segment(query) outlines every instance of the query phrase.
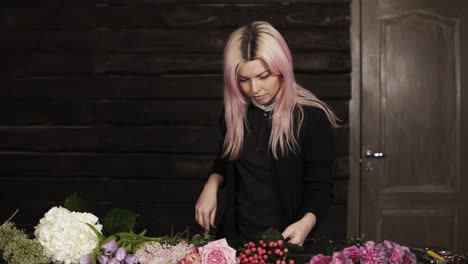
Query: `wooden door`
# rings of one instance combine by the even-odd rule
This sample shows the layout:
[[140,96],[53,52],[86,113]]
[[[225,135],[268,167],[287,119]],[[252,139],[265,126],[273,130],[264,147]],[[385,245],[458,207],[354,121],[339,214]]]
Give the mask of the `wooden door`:
[[361,0],[361,80],[361,149],[359,231],[371,239],[390,239],[409,246],[441,246],[462,252],[468,252],[468,128],[468,10],[466,0]]

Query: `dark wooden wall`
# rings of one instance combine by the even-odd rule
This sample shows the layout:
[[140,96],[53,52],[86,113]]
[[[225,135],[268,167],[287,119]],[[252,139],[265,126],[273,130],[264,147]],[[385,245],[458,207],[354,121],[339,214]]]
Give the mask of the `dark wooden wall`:
[[348,173],[348,104],[350,92],[349,0],[252,1],[244,0],[203,1],[145,0],[71,1],[58,0],[30,1],[1,0],[0,6],[0,221],[5,220],[17,207],[21,211],[13,220],[30,230],[50,207],[62,203],[65,197],[74,192],[89,201],[99,215],[112,206],[128,208],[140,214],[139,226],[148,228],[154,234],[169,234],[172,224],[175,231],[182,231],[186,225],[194,227],[194,205],[211,166],[218,137],[216,123],[221,104],[222,80],[222,49],[229,34],[234,28],[254,20],[265,20],[276,26],[285,37],[293,53],[298,81],[331,105],[344,122],[344,126],[338,129],[339,157],[335,181],[336,202],[320,233],[332,238],[345,237]]

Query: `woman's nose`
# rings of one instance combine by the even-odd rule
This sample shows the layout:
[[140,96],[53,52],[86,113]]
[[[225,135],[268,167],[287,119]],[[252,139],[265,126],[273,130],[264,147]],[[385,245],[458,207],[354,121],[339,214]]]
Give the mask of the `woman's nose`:
[[258,85],[255,80],[252,80],[251,83],[251,87],[254,94],[258,92],[259,88]]

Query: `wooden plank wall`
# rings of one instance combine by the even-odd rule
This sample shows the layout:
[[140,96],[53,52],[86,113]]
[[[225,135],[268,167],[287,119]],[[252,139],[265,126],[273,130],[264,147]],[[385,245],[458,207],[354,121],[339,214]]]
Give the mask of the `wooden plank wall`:
[[17,207],[21,210],[14,220],[29,231],[50,207],[60,203],[74,191],[90,202],[99,215],[110,207],[126,207],[140,214],[139,227],[147,227],[152,234],[169,234],[171,230],[182,231],[187,225],[194,228],[194,205],[211,166],[218,137],[216,123],[221,105],[222,71],[222,51],[227,37],[234,28],[254,20],[265,20],[276,26],[285,37],[293,53],[298,81],[330,104],[344,121],[343,127],[338,129],[339,157],[335,182],[336,202],[319,233],[338,239],[345,237],[348,173],[348,104],[350,92],[349,0],[283,0],[265,1],[231,0],[209,1],[140,0],[65,1],[61,0],[2,0],[0,7],[0,221],[5,220]]

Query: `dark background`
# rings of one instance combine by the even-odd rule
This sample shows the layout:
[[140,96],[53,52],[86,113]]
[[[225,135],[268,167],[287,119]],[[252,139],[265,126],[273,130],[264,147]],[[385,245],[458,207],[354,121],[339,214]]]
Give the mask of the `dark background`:
[[67,1],[63,0],[25,1],[1,0],[0,9],[0,223],[5,220],[17,209],[21,209],[12,221],[31,231],[49,207],[61,204],[65,198],[75,192],[90,203],[94,213],[100,216],[109,208],[118,207],[128,208],[139,214],[137,231],[148,227],[149,234],[161,235],[184,230],[186,226],[192,227],[192,233],[200,231],[194,221],[194,206],[211,166],[218,138],[217,121],[222,102],[222,50],[229,34],[237,27],[256,20],[267,20],[282,33],[292,50],[298,82],[312,91],[331,106],[344,123],[337,131],[339,158],[336,165],[335,190],[336,202],[316,235],[336,240],[346,237],[346,208],[349,173],[348,156],[348,103],[351,94],[349,29],[350,23],[349,0],[273,1],[195,1],[185,2],[165,0]]

